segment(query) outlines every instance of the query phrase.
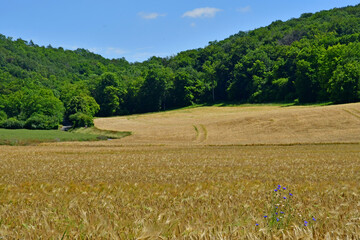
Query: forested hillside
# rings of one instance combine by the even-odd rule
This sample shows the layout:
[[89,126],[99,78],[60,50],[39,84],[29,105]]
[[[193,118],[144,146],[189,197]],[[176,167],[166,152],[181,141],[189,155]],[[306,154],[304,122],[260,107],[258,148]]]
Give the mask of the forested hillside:
[[164,110],[199,103],[226,101],[247,102],[288,102],[295,101],[301,103],[329,101],[336,103],[354,102],[360,100],[360,5],[324,11],[315,14],[305,13],[299,18],[284,22],[276,21],[268,26],[251,31],[238,33],[222,41],[214,41],[204,48],[181,52],[175,56],[166,58],[153,57],[142,63],[130,63],[123,59],[107,59],[83,49],[72,51],[61,48],[45,47],[26,41],[0,35],[0,126],[8,128],[31,128],[44,129],[55,128],[65,119],[72,121],[75,126],[92,125],[92,116],[108,116]]

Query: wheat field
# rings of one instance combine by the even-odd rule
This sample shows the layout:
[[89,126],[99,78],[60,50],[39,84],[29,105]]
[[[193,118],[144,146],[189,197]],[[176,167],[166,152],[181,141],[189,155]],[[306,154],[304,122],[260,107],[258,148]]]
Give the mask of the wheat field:
[[95,119],[96,126],[102,129],[121,131],[132,131],[134,135],[122,141],[136,143],[194,144],[198,143],[210,145],[230,145],[275,144],[322,143],[347,143],[360,142],[360,103],[352,104],[324,106],[311,106],[307,107],[301,106],[286,107],[276,106],[265,106],[221,107],[205,107],[149,114],[109,118]]
[[[95,125],[99,128],[111,130],[132,131],[134,135],[122,139],[107,141],[85,142],[46,143],[35,146],[0,146],[0,239],[321,239],[360,239],[360,146],[359,142],[360,104],[318,107],[243,106],[239,107],[208,107],[112,118],[96,119]],[[285,203],[290,205],[292,212],[288,226],[270,224],[269,220],[274,190],[281,184],[281,198],[288,197],[277,205],[281,208]],[[280,223],[286,217],[279,216]]]

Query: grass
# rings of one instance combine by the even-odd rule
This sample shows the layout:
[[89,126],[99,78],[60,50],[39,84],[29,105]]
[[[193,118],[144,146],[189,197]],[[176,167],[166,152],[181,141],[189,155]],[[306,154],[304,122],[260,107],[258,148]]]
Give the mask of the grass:
[[[294,102],[281,102],[261,103],[250,103],[238,102],[234,101],[236,102],[219,102],[211,103],[211,102],[203,104],[194,104],[180,109],[187,109],[202,107],[208,106],[209,107],[238,107],[259,106],[278,106],[282,107],[297,106],[326,106],[334,104],[333,102],[326,102],[310,103],[306,103],[302,104],[292,101]],[[179,109],[175,109],[173,110],[168,110],[170,111],[179,110]]]
[[98,137],[98,139],[104,139],[102,140],[109,139],[118,139],[132,135],[131,134],[131,132],[127,131],[120,131],[102,130],[95,127],[91,127],[89,128],[80,128],[70,131],[73,133],[80,134],[84,134],[97,135]]
[[102,131],[95,128],[89,128],[87,129],[81,129],[69,132],[62,131],[58,130],[38,130],[16,129],[15,130],[9,129],[0,129],[0,145],[31,145],[40,143],[45,142],[53,142],[76,141],[91,141],[104,140],[110,138],[119,138],[127,136],[132,133],[126,132],[122,132]]

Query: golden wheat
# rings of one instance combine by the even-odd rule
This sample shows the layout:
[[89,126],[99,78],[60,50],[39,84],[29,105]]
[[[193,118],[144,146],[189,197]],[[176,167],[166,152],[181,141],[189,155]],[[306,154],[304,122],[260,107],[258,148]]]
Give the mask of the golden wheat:
[[189,144],[212,144],[216,145],[233,144],[243,145],[250,144],[285,144],[308,143],[319,143],[360,142],[360,103],[352,104],[308,107],[300,106],[287,107],[275,106],[212,107],[207,107],[148,114],[109,118],[95,119],[96,126],[102,129],[121,131],[133,131],[133,136],[124,139],[123,143],[140,143]]
[[[359,104],[322,107],[283,108],[273,107],[221,108],[215,110],[211,108],[185,110],[158,114],[154,114],[154,127],[159,120],[157,137],[151,136],[153,130],[139,127],[134,122],[126,123],[133,120],[151,127],[152,115],[134,116],[126,118],[97,119],[98,123],[108,129],[118,128],[116,120],[134,128],[120,130],[136,130],[134,137],[111,141],[46,144],[35,146],[0,146],[0,237],[4,239],[111,239],[360,239],[360,144],[333,144],[348,134],[350,138],[343,141],[354,142],[358,140],[350,131],[357,133],[358,118],[340,109],[350,109],[354,115]],[[262,142],[255,136],[249,136],[246,141],[234,141],[240,134],[231,135],[220,142],[221,132],[227,129],[226,125],[233,121],[234,128],[242,128],[235,118],[244,119],[252,114],[261,126],[271,115],[275,122],[296,119],[303,115],[319,128],[328,128],[341,135],[330,135],[325,139],[305,135],[307,123],[291,130],[299,135],[296,141],[270,140],[269,128],[262,129],[269,137]],[[295,214],[288,228],[277,230],[268,228],[264,218],[270,203],[272,193],[278,184],[288,187],[293,194],[292,204]],[[348,125],[338,130],[337,123],[325,119],[315,120],[319,115],[327,114],[339,121],[336,111],[344,112],[343,121],[348,121]],[[249,121],[244,131],[255,132],[258,125]],[[304,221],[310,221],[313,216],[317,220],[310,226],[304,226]],[[274,124],[280,132],[286,132],[284,126]],[[252,146],[230,145],[235,143],[256,144]],[[218,130],[210,123],[218,119]],[[301,135],[307,144],[293,144],[301,141]],[[180,119],[177,124],[172,124],[176,115]],[[265,145],[269,143],[286,143],[282,145]],[[166,134],[169,128],[169,123],[174,129]],[[328,142],[325,144],[310,144],[316,142]],[[277,132],[273,129],[274,136],[278,138]],[[186,128],[189,132],[180,132]]]
[[[273,236],[295,238],[347,238],[360,238],[360,202],[359,198],[360,166],[360,146],[356,144],[340,144],[336,145],[277,146],[140,146],[115,147],[99,146],[58,146],[0,147],[1,156],[0,177],[0,215],[1,219],[0,236],[6,239],[16,238],[37,239],[60,238],[65,233],[66,238],[119,239],[150,238],[181,239],[256,239]],[[279,183],[285,185],[294,193],[294,206],[298,213],[289,229],[272,233],[267,230],[256,228],[255,224],[259,223],[265,228],[263,218],[272,190]],[[308,219],[315,215],[317,221],[311,228],[303,227],[303,221]]]

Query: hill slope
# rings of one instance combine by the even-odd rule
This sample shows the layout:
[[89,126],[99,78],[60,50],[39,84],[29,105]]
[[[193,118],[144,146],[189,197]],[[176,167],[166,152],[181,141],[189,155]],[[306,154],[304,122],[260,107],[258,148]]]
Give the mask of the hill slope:
[[[268,26],[245,32],[240,32],[222,41],[214,41],[204,48],[181,52],[175,56],[166,58],[153,57],[142,63],[130,63],[123,59],[109,60],[83,49],[72,51],[61,48],[41,47],[30,41],[14,40],[10,37],[0,36],[0,126],[8,126],[17,121],[18,126],[24,125],[32,126],[31,121],[49,120],[48,127],[57,127],[63,116],[68,119],[71,115],[81,112],[88,115],[109,116],[159,111],[187,106],[197,103],[221,102],[229,101],[259,103],[272,102],[324,102],[347,103],[360,101],[360,3],[359,5],[323,11],[314,14],[304,13],[301,17],[284,22],[276,21]],[[52,103],[40,108],[32,102],[45,94]],[[6,119],[11,119],[7,124],[1,124]],[[52,120],[55,114],[57,119]]]
[[134,135],[118,141],[123,143],[170,144],[212,144],[219,145],[238,144],[242,145],[253,144],[293,144],[302,143],[306,144],[317,143],[343,143],[360,142],[360,103],[328,106],[296,106],[292,107],[268,106],[212,107],[204,107],[159,113],[129,116],[125,117],[103,118],[95,119],[96,127],[109,130],[126,131],[132,131]]

